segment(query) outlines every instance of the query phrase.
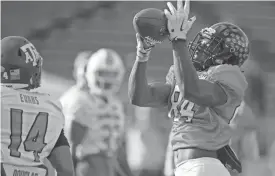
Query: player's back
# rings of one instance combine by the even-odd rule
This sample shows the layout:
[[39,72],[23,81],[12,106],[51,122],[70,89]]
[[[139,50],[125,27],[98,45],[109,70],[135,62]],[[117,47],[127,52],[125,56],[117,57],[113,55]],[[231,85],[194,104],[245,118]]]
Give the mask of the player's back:
[[64,125],[64,117],[61,110],[61,105],[60,105],[51,99],[50,95],[26,91],[27,90],[16,90],[2,86],[1,93],[1,163],[4,163],[17,165],[32,166],[41,165],[43,160],[48,156],[54,147],[57,140]]

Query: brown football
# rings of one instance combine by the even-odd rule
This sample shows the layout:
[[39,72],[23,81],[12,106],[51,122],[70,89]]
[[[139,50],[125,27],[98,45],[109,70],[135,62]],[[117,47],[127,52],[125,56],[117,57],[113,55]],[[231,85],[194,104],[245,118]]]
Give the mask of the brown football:
[[167,27],[167,19],[163,11],[160,10],[155,8],[148,8],[142,10],[136,14],[133,20],[133,25],[136,32],[140,34],[143,38],[150,38],[160,43],[168,38],[169,33]]

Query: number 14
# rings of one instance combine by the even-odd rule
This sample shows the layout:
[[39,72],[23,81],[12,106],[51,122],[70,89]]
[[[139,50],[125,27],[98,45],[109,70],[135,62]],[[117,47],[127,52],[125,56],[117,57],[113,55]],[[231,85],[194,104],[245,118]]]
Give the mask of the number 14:
[[[40,159],[40,158],[38,154],[42,152],[43,148],[47,145],[44,140],[45,140],[46,130],[47,132],[48,119],[48,115],[50,114],[43,112],[39,112],[36,116],[36,117],[30,129],[24,142],[23,141],[24,146],[24,150],[28,152],[32,151],[34,156],[34,161],[39,163]],[[11,113],[10,111],[11,119],[11,133],[10,138],[11,142],[8,148],[10,149],[10,155],[14,157],[20,157],[22,153],[18,151],[19,148],[22,142],[22,136],[23,114],[23,110],[19,109],[15,109],[11,108]]]

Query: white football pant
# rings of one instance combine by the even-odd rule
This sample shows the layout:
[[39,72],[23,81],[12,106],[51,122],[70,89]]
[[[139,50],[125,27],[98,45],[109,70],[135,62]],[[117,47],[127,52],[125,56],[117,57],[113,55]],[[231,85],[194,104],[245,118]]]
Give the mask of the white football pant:
[[179,163],[176,167],[175,172],[175,176],[230,176],[230,174],[223,164],[217,159],[208,157],[204,157],[202,158],[192,159],[184,161],[185,162]]

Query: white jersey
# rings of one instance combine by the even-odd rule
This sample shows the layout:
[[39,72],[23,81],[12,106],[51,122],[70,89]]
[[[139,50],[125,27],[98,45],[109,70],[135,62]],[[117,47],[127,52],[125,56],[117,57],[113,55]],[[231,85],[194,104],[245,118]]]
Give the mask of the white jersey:
[[36,93],[24,90],[16,90],[2,86],[1,93],[1,163],[25,166],[35,166],[43,164],[43,160],[48,157],[55,145],[64,126],[64,117],[61,109],[61,105],[56,102],[47,94]]
[[[112,155],[112,153],[116,151],[119,146],[124,129],[125,117],[123,106],[121,101],[117,97],[92,94],[90,94],[85,91],[80,90],[76,87],[72,87],[61,99],[61,102],[63,106],[66,121],[68,128],[71,121],[75,121],[84,126],[88,129],[86,133],[78,151],[79,157],[85,156],[91,154],[96,154],[101,152],[106,153]],[[66,132],[71,129],[66,128]]]

